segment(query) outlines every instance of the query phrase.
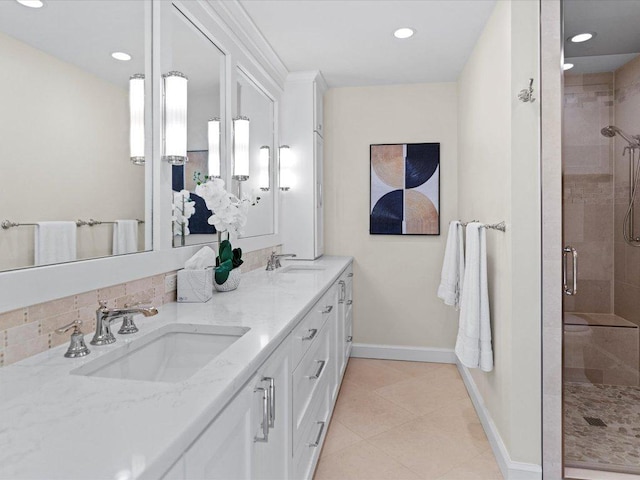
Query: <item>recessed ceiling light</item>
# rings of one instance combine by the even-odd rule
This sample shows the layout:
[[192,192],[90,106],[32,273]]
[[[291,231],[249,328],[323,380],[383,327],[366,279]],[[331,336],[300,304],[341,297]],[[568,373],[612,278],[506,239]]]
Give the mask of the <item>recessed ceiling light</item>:
[[132,56],[124,52],[113,52],[111,55],[114,59],[122,61],[127,61],[131,60]]
[[563,69],[564,71],[569,70],[574,67],[574,64],[570,63],[564,63],[563,65]]
[[405,27],[397,29],[394,33],[394,37],[401,39],[405,39],[410,37],[414,35],[414,30],[410,28]]
[[44,6],[44,5],[43,1],[39,0],[15,0],[19,3],[24,6],[31,8],[40,8]]
[[595,33],[580,33],[569,38],[570,41],[574,43],[580,43],[585,42],[591,39],[595,36]]

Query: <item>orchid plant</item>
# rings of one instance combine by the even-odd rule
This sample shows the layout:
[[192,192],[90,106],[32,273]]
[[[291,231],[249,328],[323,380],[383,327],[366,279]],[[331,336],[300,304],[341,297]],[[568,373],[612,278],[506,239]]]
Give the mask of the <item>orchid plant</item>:
[[225,231],[230,235],[232,233],[236,236],[243,233],[244,226],[246,225],[248,209],[252,202],[248,197],[239,198],[225,190],[225,182],[219,178],[206,177],[203,183],[200,178],[200,173],[195,173],[194,178],[197,184],[195,193],[203,198],[207,207],[213,214],[208,220],[209,224],[214,226],[218,232],[219,248],[217,265],[214,276],[216,283],[220,285],[226,281],[232,269],[239,267],[244,262],[241,260],[242,252],[240,248],[232,249],[229,238],[222,240],[221,233]]

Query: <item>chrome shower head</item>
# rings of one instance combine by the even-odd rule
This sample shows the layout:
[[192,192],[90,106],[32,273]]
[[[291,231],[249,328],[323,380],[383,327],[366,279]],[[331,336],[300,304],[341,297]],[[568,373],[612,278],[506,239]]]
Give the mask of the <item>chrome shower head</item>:
[[636,148],[640,146],[640,136],[632,136],[627,134],[618,127],[611,125],[601,129],[601,134],[606,137],[613,138],[617,134],[627,141],[632,148]]

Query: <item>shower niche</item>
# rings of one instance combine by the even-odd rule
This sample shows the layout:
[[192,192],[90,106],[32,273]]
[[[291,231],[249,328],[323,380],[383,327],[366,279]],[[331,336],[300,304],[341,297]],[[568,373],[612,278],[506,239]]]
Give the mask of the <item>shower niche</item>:
[[[573,284],[574,275],[576,289],[565,289],[563,307],[564,459],[566,476],[574,478],[596,478],[584,471],[595,470],[640,474],[640,275],[640,187],[640,98],[640,42],[633,19],[640,17],[640,2],[564,0],[565,61],[563,103],[563,240],[566,251],[577,251],[576,269],[567,259],[566,283]],[[580,42],[572,41],[572,36],[590,31],[591,39]]]

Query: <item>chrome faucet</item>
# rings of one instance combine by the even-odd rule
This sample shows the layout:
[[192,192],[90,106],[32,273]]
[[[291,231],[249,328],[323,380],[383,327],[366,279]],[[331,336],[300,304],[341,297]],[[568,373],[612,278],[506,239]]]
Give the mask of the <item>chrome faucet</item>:
[[266,269],[267,271],[271,271],[273,270],[281,267],[281,263],[280,260],[281,258],[290,257],[296,257],[296,254],[278,254],[274,251],[275,252],[272,252],[267,264]]
[[100,306],[96,311],[96,331],[93,338],[90,342],[93,345],[106,345],[114,343],[117,340],[111,331],[111,323],[117,318],[138,313],[142,313],[146,317],[158,314],[158,309],[152,306],[117,309],[111,309],[107,307],[107,301],[99,301]]

